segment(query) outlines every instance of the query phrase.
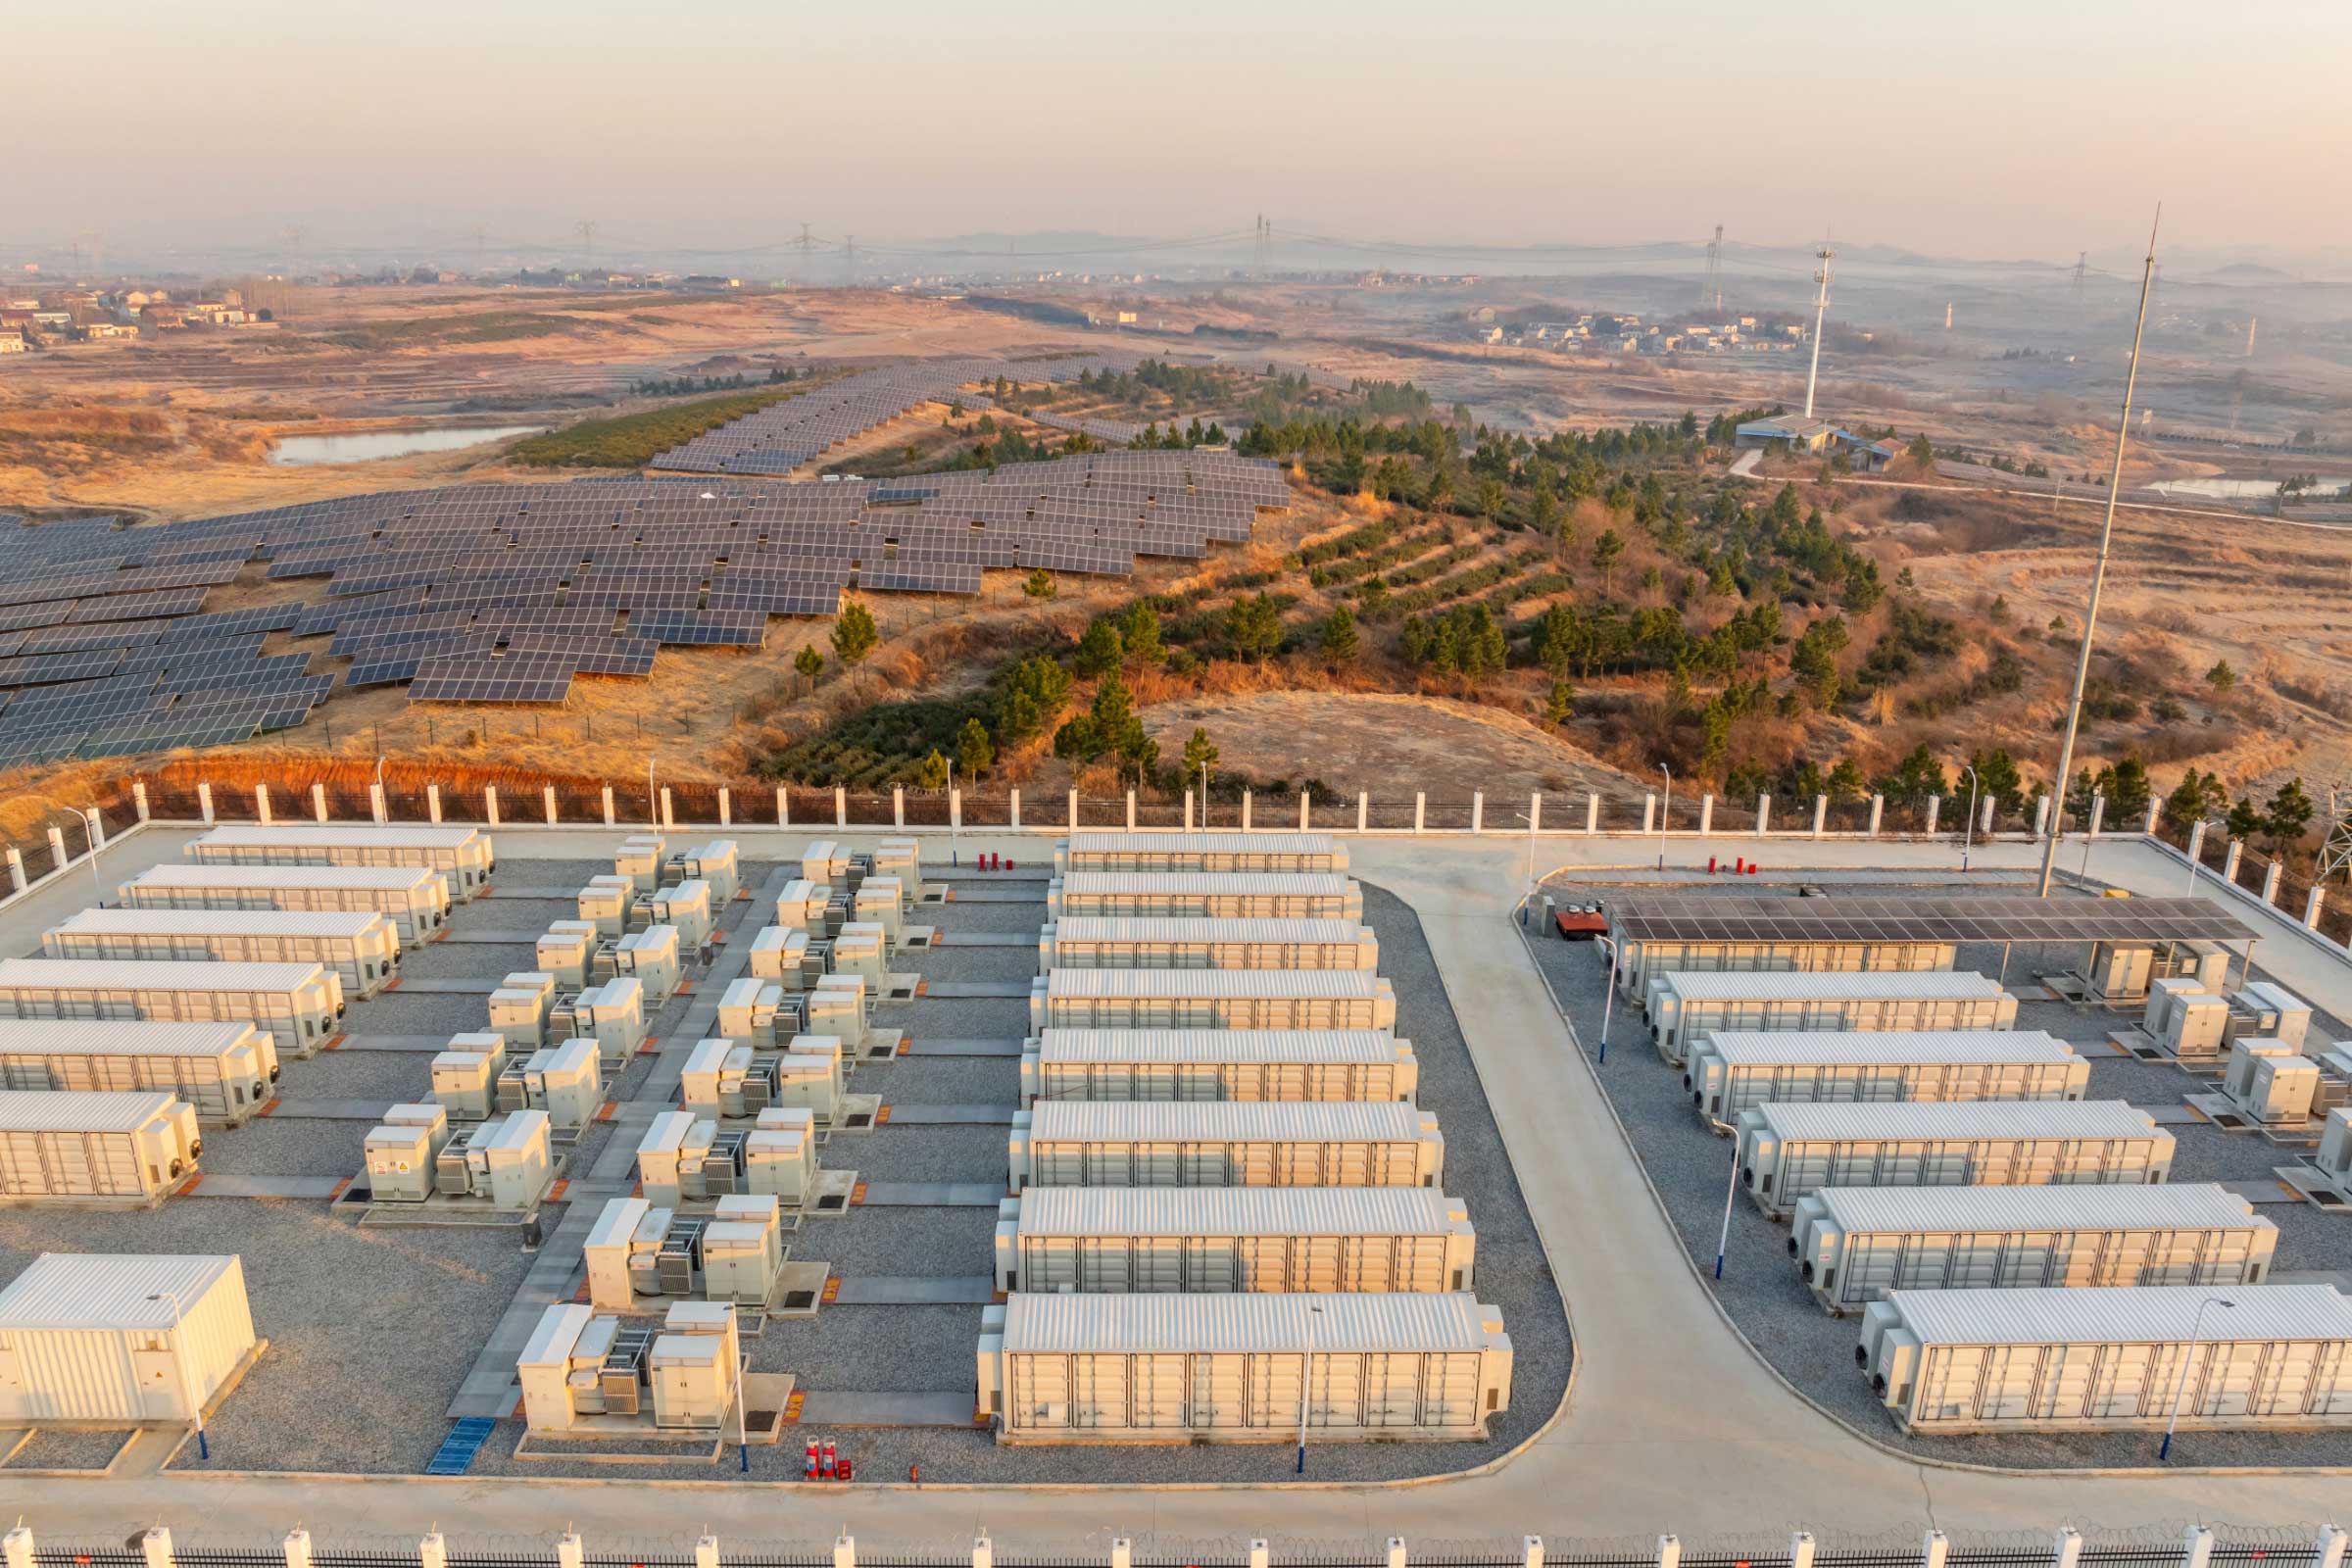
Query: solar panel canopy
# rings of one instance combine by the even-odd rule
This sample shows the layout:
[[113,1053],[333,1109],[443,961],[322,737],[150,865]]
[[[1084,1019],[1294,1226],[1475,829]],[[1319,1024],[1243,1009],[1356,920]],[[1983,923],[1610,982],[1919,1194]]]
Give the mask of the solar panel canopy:
[[1947,943],[2238,942],[2255,940],[2256,932],[2210,901],[2191,898],[2040,898],[2024,896],[1765,898],[1701,894],[1635,897],[1613,901],[1606,909],[1614,933],[1634,942],[1768,943]]

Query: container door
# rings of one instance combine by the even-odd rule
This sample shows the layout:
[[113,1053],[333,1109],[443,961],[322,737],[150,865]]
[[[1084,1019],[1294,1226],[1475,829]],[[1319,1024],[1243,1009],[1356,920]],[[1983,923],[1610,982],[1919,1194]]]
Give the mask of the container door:
[[1130,1421],[1134,1428],[1172,1431],[1185,1427],[1188,1374],[1187,1357],[1184,1353],[1156,1353],[1132,1356]]
[[1133,1185],[1154,1187],[1179,1185],[1184,1149],[1176,1143],[1155,1142],[1132,1146]]
[[1425,1427],[1471,1427],[1480,1421],[1480,1374],[1483,1357],[1477,1352],[1430,1353],[1417,1357],[1423,1364],[1423,1397],[1420,1424]]
[[[2191,1408],[2211,1418],[2247,1414],[2265,1373],[2265,1363],[2271,1347],[2256,1343],[2239,1344],[2215,1344],[2206,1356],[2201,1390],[2191,1390]],[[2191,1383],[2198,1382],[2198,1373],[2192,1370]]]
[[1193,1292],[1216,1293],[1274,1288],[1260,1282],[1256,1250],[1264,1245],[1263,1238],[1203,1237],[1186,1239],[1186,1289]]
[[2248,1390],[2244,1407],[2249,1414],[2272,1417],[2303,1414],[2311,1397],[2319,1360],[2320,1346],[2311,1342],[2293,1342],[2269,1345]]
[[1339,1238],[1327,1235],[1298,1238],[1294,1245],[1301,1256],[1302,1290],[1318,1294],[1329,1294],[1346,1289],[1341,1281],[1342,1248]]
[[1225,1156],[1219,1180],[1204,1185],[1221,1185],[1266,1187],[1277,1185],[1278,1177],[1277,1161],[1283,1146],[1260,1142],[1220,1147],[1219,1152]]
[[1986,1350],[1981,1347],[1936,1347],[1929,1355],[1920,1390],[1913,1406],[1923,1420],[1945,1422],[1963,1421],[1974,1418]]
[[132,1371],[138,1394],[141,1419],[153,1420],[186,1419],[191,1413],[186,1407],[185,1391],[175,1354],[168,1346],[152,1345],[130,1348]]
[[1127,1426],[1129,1356],[1124,1353],[1076,1354],[1070,1357],[1070,1427],[1083,1430],[1117,1429]]
[[1178,1238],[1156,1237],[1139,1237],[1134,1240],[1134,1289],[1140,1293],[1169,1294],[1184,1290],[1183,1244]]
[[1088,1185],[1090,1173],[1085,1146],[1066,1144],[1032,1144],[1031,1148],[1032,1181],[1038,1185]]
[[1220,1144],[1201,1143],[1183,1146],[1181,1185],[1201,1187],[1221,1187],[1231,1185],[1264,1185],[1262,1180],[1237,1173],[1237,1166],[1253,1164],[1255,1157],[1263,1154],[1262,1146],[1235,1146]]
[[1954,1237],[1951,1285],[1955,1288],[1985,1289],[2001,1283],[2000,1272],[2004,1262],[2003,1237],[1997,1233],[1965,1233]]
[[2152,1407],[2150,1397],[2159,1371],[2155,1347],[2143,1344],[2108,1347],[2094,1378],[2087,1410],[2095,1418],[2110,1419],[2139,1416]]
[[1323,1353],[1316,1358],[1308,1400],[1308,1425],[1313,1428],[1354,1429],[1360,1427],[1363,1390],[1362,1354],[1358,1353]]
[[2026,1418],[2034,1409],[2035,1390],[2039,1382],[2044,1348],[2037,1345],[2002,1345],[1988,1348],[1984,1353],[1984,1370],[1978,1402],[1978,1416],[1984,1420],[2015,1421]]
[[2001,1247],[2002,1238],[1990,1234],[1978,1239],[1987,1250],[2000,1249],[2000,1264],[1986,1284],[2004,1287],[2042,1287],[2051,1283],[2051,1277],[2058,1272],[2058,1238],[2053,1232],[2034,1231],[2020,1234]]
[[[1115,1237],[1086,1238],[1077,1244],[1075,1285],[1080,1294],[1121,1294],[1130,1290],[1131,1266],[1128,1239]],[[1028,1289],[1049,1290],[1056,1288],[1061,1281],[1031,1284]]]
[[1021,1352],[1011,1356],[1005,1416],[1015,1430],[1047,1430],[1066,1428],[1071,1424],[1069,1409],[1069,1356]]
[[2048,1349],[2032,1412],[2036,1420],[2079,1421],[2086,1415],[2103,1348],[2092,1346],[2054,1346]]
[[1073,1238],[1024,1238],[1020,1255],[1020,1279],[1024,1289],[1045,1292],[1056,1291],[1066,1284],[1075,1285],[1080,1278],[1083,1243]]
[[1362,1421],[1369,1428],[1409,1428],[1417,1423],[1422,1356],[1416,1354],[1380,1352],[1361,1356],[1363,1389]]
[[1239,1429],[1249,1424],[1250,1364],[1253,1358],[1238,1353],[1198,1353],[1190,1356],[1190,1425],[1197,1429]]

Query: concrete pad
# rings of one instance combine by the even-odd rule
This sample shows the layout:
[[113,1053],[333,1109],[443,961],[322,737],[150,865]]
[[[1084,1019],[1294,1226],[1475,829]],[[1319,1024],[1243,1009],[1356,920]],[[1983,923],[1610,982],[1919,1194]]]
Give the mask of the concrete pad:
[[441,977],[437,978],[405,978],[399,982],[396,995],[474,995],[487,996],[500,988],[502,982],[499,978]]
[[2159,1125],[2193,1125],[2208,1119],[2198,1109],[2187,1103],[2133,1106]]
[[993,1276],[876,1276],[841,1279],[829,1299],[836,1305],[889,1305],[988,1304],[996,1300]]
[[290,1120],[307,1119],[379,1122],[395,1102],[368,1100],[319,1099],[316,1100],[283,1100],[274,1102],[261,1113],[273,1119]]
[[256,1175],[203,1174],[186,1196],[202,1198],[307,1200],[335,1198],[347,1182],[347,1178],[331,1176],[297,1176],[279,1177]]
[[2285,1183],[2267,1178],[2223,1181],[2216,1184],[2257,1205],[2298,1203],[2305,1201],[2304,1195]]
[[949,890],[946,902],[968,904],[1032,904],[1043,906],[1046,902],[1044,884],[1026,888],[1001,887],[961,887]]
[[970,1428],[975,1426],[973,1395],[967,1390],[936,1393],[901,1393],[810,1392],[804,1396],[798,1423],[803,1426],[933,1427]]
[[927,1000],[1026,1000],[1032,992],[1028,977],[1010,981],[947,981],[925,982],[920,991]]
[[463,931],[452,929],[441,940],[450,945],[533,945],[546,932],[509,929],[489,929]]
[[903,1054],[913,1056],[989,1057],[1017,1058],[1023,1052],[1025,1041],[1018,1037],[909,1037],[905,1044]]
[[1019,1107],[1013,1103],[991,1104],[891,1104],[883,1106],[878,1121],[893,1125],[1011,1125]]
[[1016,932],[968,932],[947,931],[938,934],[932,945],[943,948],[1035,948],[1038,943],[1038,936]]
[[995,1208],[1008,1194],[1002,1184],[991,1182],[969,1183],[944,1183],[874,1182],[866,1184],[860,1201],[862,1206],[948,1206]]
[[408,1035],[373,1034],[369,1035],[346,1035],[336,1048],[338,1052],[395,1052],[436,1054],[449,1049],[449,1037],[445,1035]]
[[478,899],[492,901],[504,899],[548,901],[576,899],[580,887],[514,886],[511,887],[493,887],[477,895]]

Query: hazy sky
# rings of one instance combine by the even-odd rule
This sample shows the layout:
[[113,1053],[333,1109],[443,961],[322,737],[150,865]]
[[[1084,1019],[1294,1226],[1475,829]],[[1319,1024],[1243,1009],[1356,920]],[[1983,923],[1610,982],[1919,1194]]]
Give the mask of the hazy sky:
[[1500,0],[1192,0],[1150,7],[1045,0],[623,4],[603,0],[80,2],[10,17],[0,142],[11,150],[0,252],[103,230],[112,249],[173,239],[267,246],[298,222],[320,253],[340,243],[442,244],[482,224],[498,244],[554,241],[593,217],[602,256],[659,244],[733,245],[798,231],[902,237],[1066,227],[1164,236],[1248,228],[1257,211],[1323,234],[1594,243],[1699,237],[1720,220],[1735,240],[1794,243],[1823,232],[1956,255],[2060,257],[2132,245],[2161,196],[2172,244],[2310,253],[2352,245],[2352,0],[1976,0],[1970,4],[1504,3]]

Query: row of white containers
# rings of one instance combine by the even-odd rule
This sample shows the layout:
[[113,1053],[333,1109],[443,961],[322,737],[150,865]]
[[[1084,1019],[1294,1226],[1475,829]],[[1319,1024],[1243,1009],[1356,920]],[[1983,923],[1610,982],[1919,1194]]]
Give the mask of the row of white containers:
[[382,913],[220,909],[98,908],[81,910],[43,933],[43,954],[62,958],[323,964],[339,976],[346,996],[365,999],[381,991],[397,976],[401,938],[392,921]]
[[1054,969],[1314,969],[1374,971],[1378,968],[1379,947],[1373,930],[1354,921],[1331,919],[1254,919],[1119,916],[1071,916],[1043,926],[1039,944],[1039,974],[1049,974]]
[[1292,1030],[1205,1029],[1048,1029],[1026,1040],[1020,1063],[1021,1105],[1048,1101],[1187,1102],[1417,1101],[1420,1067],[1410,1043],[1383,1029]]
[[430,868],[311,865],[268,866],[210,863],[156,865],[136,874],[117,890],[124,907],[139,909],[232,910],[381,913],[393,922],[405,948],[420,948],[446,930],[452,906],[446,878]]
[[1259,833],[1186,833],[1100,831],[1075,833],[1055,843],[1053,868],[1057,877],[1079,872],[1338,873],[1348,869],[1348,851],[1328,834],[1279,832]]
[[1047,888],[1047,913],[1054,920],[1078,917],[1230,918],[1302,918],[1362,920],[1363,901],[1359,883],[1339,873],[1288,874],[1230,872],[1074,872],[1052,879]]
[[471,901],[487,886],[495,867],[491,838],[479,829],[459,825],[380,825],[325,823],[221,826],[189,840],[187,852],[191,861],[248,865],[323,865],[353,867],[423,867],[443,875],[454,901]]
[[[245,1021],[193,1023],[37,1019],[0,1020],[0,1090],[108,1094],[131,1091],[164,1091],[188,1104],[203,1123],[221,1126],[241,1125],[270,1101],[280,1070],[273,1037]],[[19,1190],[13,1184],[4,1189],[8,1197],[41,1197],[37,1189]]]
[[338,1032],[345,1005],[341,976],[317,962],[256,962],[28,958],[0,960],[0,1018],[114,1019],[170,1022],[250,1022],[272,1035],[280,1054],[310,1056]]

